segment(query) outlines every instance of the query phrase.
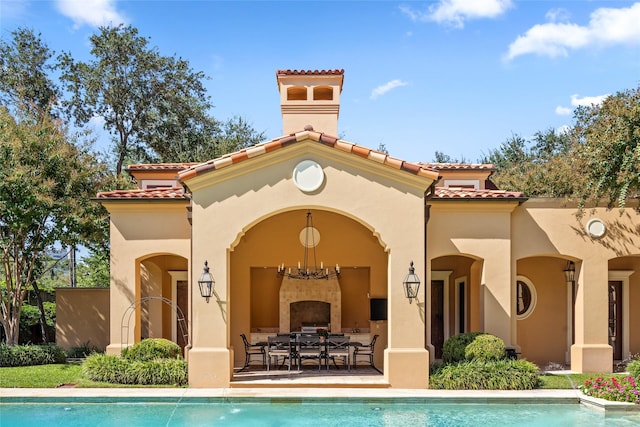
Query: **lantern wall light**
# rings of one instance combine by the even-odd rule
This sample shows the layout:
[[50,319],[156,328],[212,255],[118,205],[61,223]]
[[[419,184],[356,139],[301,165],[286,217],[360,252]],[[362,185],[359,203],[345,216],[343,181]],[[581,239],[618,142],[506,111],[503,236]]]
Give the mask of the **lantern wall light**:
[[417,299],[418,292],[420,285],[420,279],[415,273],[414,264],[412,260],[410,263],[409,271],[403,282],[403,286],[405,297],[409,299],[409,303],[411,304],[413,299]]
[[208,303],[213,293],[213,290],[215,285],[215,281],[212,275],[209,270],[208,263],[209,262],[205,261],[203,271],[198,281],[200,292],[202,297],[205,298],[207,303]]

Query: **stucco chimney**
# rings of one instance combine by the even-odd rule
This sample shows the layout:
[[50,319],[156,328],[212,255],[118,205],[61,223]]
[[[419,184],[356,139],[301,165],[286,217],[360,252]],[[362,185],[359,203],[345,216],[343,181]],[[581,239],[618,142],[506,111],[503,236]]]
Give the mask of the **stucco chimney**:
[[317,71],[280,70],[276,71],[283,121],[283,134],[287,135],[304,130],[309,124],[315,131],[338,137],[338,120],[340,104],[340,96],[342,89],[344,70],[325,70]]

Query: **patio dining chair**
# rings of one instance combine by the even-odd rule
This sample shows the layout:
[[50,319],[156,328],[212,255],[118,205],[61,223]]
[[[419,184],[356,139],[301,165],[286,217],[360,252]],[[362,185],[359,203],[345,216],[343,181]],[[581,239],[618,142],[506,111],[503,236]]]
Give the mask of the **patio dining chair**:
[[272,359],[275,363],[275,366],[278,367],[278,361],[281,356],[282,358],[282,363],[288,362],[288,370],[291,371],[291,363],[295,356],[295,342],[292,341],[289,335],[280,335],[276,336],[268,336],[267,357],[267,369],[269,372]]
[[326,342],[322,341],[320,336],[316,334],[301,334],[298,336],[297,349],[298,365],[301,370],[303,360],[318,360],[318,370],[321,370],[323,359],[326,364]]
[[244,344],[245,352],[245,361],[244,366],[237,372],[241,372],[246,369],[249,368],[251,359],[254,357],[259,357],[262,362],[262,367],[265,368],[266,366],[266,353],[264,344],[250,344],[245,334],[240,334]]
[[327,370],[329,369],[329,365],[328,361],[331,360],[337,369],[336,358],[341,358],[344,366],[350,371],[351,362],[350,361],[350,337],[346,336],[330,335],[327,339],[327,344],[326,349],[327,353],[326,357],[327,363]]
[[371,365],[371,367],[377,371],[377,372],[382,373],[374,364],[374,359],[375,343],[379,336],[378,334],[375,334],[369,345],[355,346],[353,354],[353,362],[354,368],[357,368],[357,356],[368,358],[367,362]]

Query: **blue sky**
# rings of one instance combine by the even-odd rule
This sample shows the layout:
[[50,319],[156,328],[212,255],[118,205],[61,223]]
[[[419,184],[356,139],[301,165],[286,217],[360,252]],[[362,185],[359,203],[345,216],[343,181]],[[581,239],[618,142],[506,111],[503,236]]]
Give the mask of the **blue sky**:
[[384,143],[392,156],[411,161],[433,161],[436,150],[467,161],[476,161],[514,134],[530,137],[535,131],[571,125],[573,108],[583,103],[599,103],[604,96],[640,85],[640,2],[626,1],[443,0],[423,1],[220,1],[2,0],[0,4],[0,31],[4,40],[20,25],[34,29],[55,53],[71,52],[77,60],[90,60],[88,38],[100,25],[131,24],[166,56],[176,55],[188,60],[193,68],[212,77],[206,84],[218,120],[240,115],[270,139],[281,135],[282,127],[275,73],[278,69],[345,69],[339,125],[339,137],[374,149]]

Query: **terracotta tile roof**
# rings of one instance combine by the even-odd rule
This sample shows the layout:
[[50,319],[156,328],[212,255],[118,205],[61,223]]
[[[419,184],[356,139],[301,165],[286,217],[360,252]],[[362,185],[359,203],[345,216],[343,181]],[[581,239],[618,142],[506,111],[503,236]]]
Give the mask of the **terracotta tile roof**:
[[478,164],[456,163],[426,163],[420,162],[419,164],[430,167],[437,170],[467,170],[490,171],[496,171],[495,165],[491,164]]
[[192,166],[198,164],[197,162],[186,162],[182,163],[168,163],[146,164],[132,164],[126,167],[126,171],[180,171]]
[[324,70],[292,70],[288,69],[286,70],[277,70],[276,73],[278,75],[344,75],[344,69]]
[[513,199],[518,200],[523,200],[527,199],[523,192],[515,192],[503,190],[480,189],[476,189],[453,187],[436,187],[432,200],[449,200],[453,199],[478,200]]
[[438,171],[426,165],[409,162],[394,158],[385,153],[362,146],[315,131],[309,126],[306,130],[259,144],[189,168],[179,172],[179,178],[184,181],[211,171],[220,169],[285,147],[299,142],[308,139],[332,148],[383,164],[389,167],[407,172],[434,180],[438,178]]
[[97,193],[97,199],[104,200],[147,200],[151,199],[162,200],[189,200],[189,195],[185,194],[182,187],[158,187],[160,188],[144,189],[119,190]]

